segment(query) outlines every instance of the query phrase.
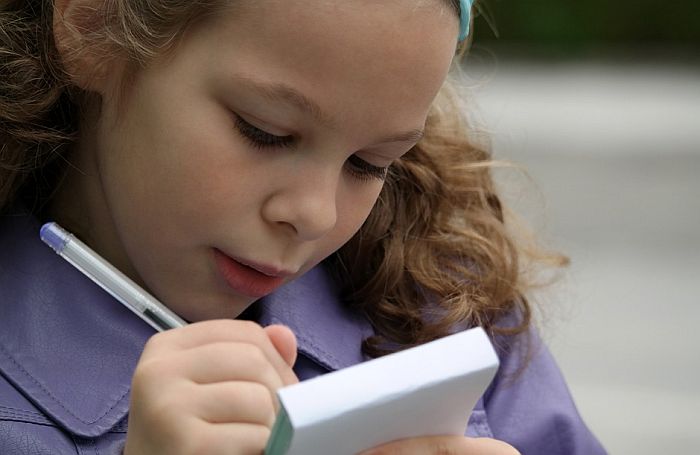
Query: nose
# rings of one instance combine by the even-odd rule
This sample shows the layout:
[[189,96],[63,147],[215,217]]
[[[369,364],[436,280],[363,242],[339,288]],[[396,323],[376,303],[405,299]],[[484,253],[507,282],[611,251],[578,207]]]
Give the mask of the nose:
[[321,238],[335,227],[337,222],[337,197],[340,174],[327,169],[322,172],[316,172],[312,173],[302,172],[287,176],[278,189],[265,200],[262,209],[263,216],[267,222],[292,231],[300,240],[309,241]]

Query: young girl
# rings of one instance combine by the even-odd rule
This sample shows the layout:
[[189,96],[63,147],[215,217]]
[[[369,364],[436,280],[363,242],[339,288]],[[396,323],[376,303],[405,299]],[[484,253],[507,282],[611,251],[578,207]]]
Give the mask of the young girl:
[[[0,3],[0,405],[0,454],[261,454],[277,410],[274,392],[280,387],[479,324],[489,331],[502,359],[500,372],[472,413],[464,437],[418,437],[378,447],[372,453],[539,454],[604,454],[580,419],[553,360],[529,327],[529,309],[519,268],[520,250],[507,232],[488,168],[489,153],[475,142],[446,81],[454,56],[463,50],[470,4],[456,0],[346,1],[284,0],[5,0]],[[42,244],[37,236],[41,222],[55,219],[192,324],[158,334]]]

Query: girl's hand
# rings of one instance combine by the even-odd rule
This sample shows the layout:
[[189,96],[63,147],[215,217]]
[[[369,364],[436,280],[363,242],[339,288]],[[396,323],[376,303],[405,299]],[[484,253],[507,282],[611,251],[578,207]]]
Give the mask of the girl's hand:
[[132,382],[131,401],[125,455],[248,454],[261,454],[266,444],[278,409],[276,390],[283,386],[299,382],[291,368],[296,358],[296,341],[292,331],[283,326],[271,326],[264,329],[256,324],[248,321],[218,320],[196,323],[154,335],[147,343],[135,371]]
[[485,438],[470,438],[458,436],[433,436],[398,440],[377,447],[364,452],[360,455],[479,455],[520,455],[516,449],[505,443],[497,440]]

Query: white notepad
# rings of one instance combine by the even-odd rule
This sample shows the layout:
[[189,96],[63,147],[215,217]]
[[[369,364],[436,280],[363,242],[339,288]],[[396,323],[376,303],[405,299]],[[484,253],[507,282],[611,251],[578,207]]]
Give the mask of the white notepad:
[[431,435],[464,434],[470,412],[493,378],[498,367],[498,358],[485,332],[480,328],[474,328],[410,349],[369,361],[280,389],[278,393],[281,407],[266,449],[266,455],[351,455],[387,442],[404,438]]

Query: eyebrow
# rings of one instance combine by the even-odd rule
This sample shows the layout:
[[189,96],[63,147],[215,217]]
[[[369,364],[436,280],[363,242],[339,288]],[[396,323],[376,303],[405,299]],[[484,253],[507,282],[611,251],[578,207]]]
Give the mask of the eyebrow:
[[[309,114],[319,123],[335,128],[336,122],[326,113],[321,108],[316,102],[293,87],[280,82],[266,82],[258,80],[248,75],[242,74],[236,74],[234,77],[237,83],[271,101],[276,102],[281,101],[291,105],[304,112]],[[405,132],[392,135],[380,140],[375,144],[398,142],[418,142],[423,136],[425,132],[421,129],[413,129]]]
[[273,102],[277,102],[282,101],[295,107],[303,112],[311,114],[316,121],[322,124],[330,126],[335,125],[333,119],[324,112],[317,103],[296,89],[286,84],[277,82],[264,82],[253,78],[244,74],[235,75],[236,82],[242,84],[245,88],[254,92]]

